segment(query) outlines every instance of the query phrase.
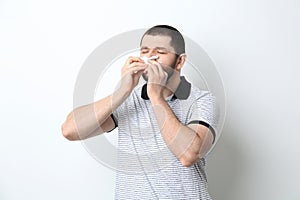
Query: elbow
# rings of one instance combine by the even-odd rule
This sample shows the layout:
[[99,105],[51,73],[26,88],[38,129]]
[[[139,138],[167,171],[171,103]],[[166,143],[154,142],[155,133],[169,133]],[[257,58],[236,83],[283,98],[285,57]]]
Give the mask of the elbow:
[[73,129],[74,128],[69,127],[66,122],[64,123],[63,123],[61,127],[62,135],[67,139],[70,141],[74,141],[79,140],[78,136]]
[[185,154],[181,156],[179,160],[184,167],[190,167],[192,166],[199,161],[200,157],[199,154],[195,153],[186,152]]

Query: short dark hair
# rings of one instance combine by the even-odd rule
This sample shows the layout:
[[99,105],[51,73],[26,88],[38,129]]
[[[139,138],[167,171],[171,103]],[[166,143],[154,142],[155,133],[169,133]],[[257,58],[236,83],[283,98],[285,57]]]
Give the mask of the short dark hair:
[[167,25],[156,25],[146,31],[142,36],[140,44],[141,44],[143,39],[145,35],[153,35],[151,36],[160,35],[167,36],[171,37],[170,45],[174,48],[176,54],[179,55],[183,53],[185,53],[185,42],[183,37],[181,33],[175,28],[171,26]]

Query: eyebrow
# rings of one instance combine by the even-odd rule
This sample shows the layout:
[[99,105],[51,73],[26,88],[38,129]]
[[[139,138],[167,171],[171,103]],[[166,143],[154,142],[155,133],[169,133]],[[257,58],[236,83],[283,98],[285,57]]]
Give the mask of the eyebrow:
[[[162,50],[167,50],[167,48],[163,47],[155,47],[155,49]],[[143,50],[141,49],[148,49],[150,48],[146,46],[143,46],[139,49]]]

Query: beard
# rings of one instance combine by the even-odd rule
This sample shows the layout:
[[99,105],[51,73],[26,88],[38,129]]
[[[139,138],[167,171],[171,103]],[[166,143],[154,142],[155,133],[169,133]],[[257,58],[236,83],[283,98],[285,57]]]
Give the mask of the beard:
[[[175,70],[176,69],[172,68],[171,69],[167,71],[165,70],[163,71],[167,72],[168,75],[167,80],[168,81],[172,76]],[[146,73],[143,73],[142,76],[145,81],[148,82],[148,73],[144,74]]]
[[[171,66],[163,67],[163,69],[166,73],[167,71],[168,76],[167,81],[171,78],[175,70],[175,65],[177,61],[177,57],[172,64]],[[145,81],[148,82],[148,73],[144,74],[146,73],[143,73],[142,76]]]

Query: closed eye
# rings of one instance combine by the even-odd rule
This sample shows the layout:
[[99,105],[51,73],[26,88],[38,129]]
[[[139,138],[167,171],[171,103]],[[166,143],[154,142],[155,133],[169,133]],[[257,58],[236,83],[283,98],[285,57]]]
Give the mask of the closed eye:
[[149,50],[145,49],[140,51],[142,52],[140,53],[143,53],[144,54],[149,52]]
[[158,50],[157,53],[162,54],[166,54],[167,52],[162,50]]

